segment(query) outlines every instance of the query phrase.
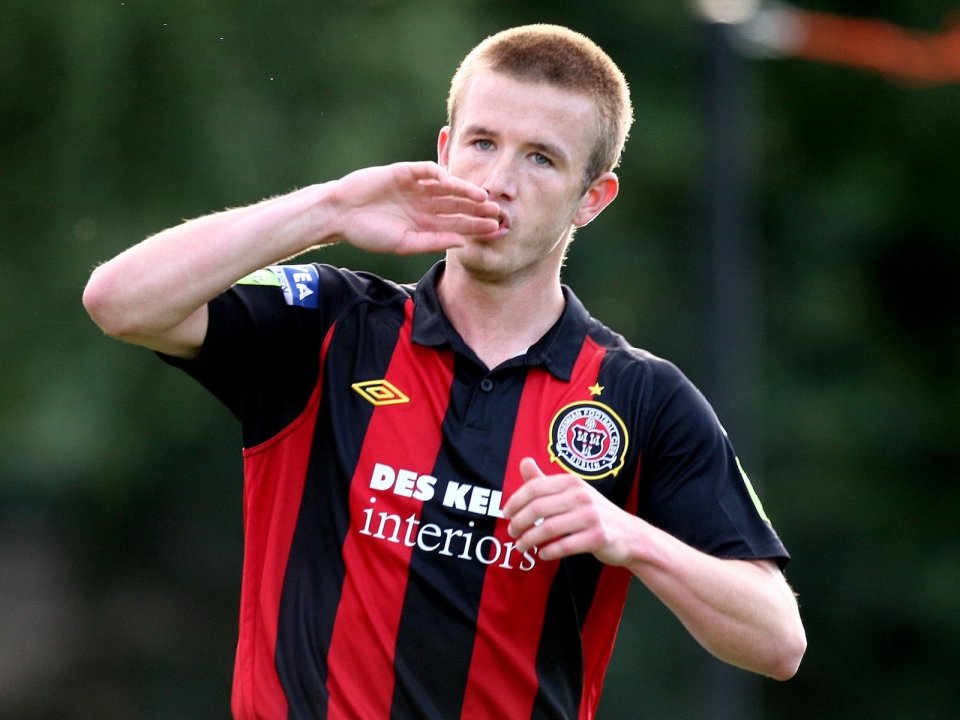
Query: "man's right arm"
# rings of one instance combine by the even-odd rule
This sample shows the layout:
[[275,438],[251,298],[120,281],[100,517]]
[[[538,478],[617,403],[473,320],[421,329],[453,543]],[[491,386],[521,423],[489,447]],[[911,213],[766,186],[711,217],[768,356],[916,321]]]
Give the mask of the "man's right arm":
[[499,209],[479,187],[450,175],[433,162],[419,162],[364,169],[331,182],[308,187],[249,206],[227,210],[179,224],[150,237],[94,269],[85,289],[82,302],[92,318],[108,335],[178,357],[196,357],[207,331],[207,303],[249,273],[322,245],[345,241],[370,251],[400,254],[437,251],[463,244],[465,235],[483,235],[497,230]]

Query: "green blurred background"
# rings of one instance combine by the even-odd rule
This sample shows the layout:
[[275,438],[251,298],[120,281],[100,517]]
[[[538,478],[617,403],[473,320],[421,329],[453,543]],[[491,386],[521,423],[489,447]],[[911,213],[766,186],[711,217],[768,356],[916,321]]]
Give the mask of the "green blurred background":
[[[801,59],[747,59],[728,52],[719,28],[698,22],[685,3],[456,0],[209,2],[5,0],[0,15],[0,299],[0,398],[0,718],[15,720],[114,718],[219,718],[228,716],[241,552],[239,431],[229,414],[195,384],[142,350],[105,339],[83,313],[79,295],[92,266],[142,238],[187,217],[250,202],[371,164],[434,157],[449,76],[464,53],[486,35],[513,24],[540,21],[565,23],[595,38],[619,62],[632,86],[637,119],[621,171],[622,195],[573,245],[565,277],[595,314],[640,346],[676,361],[712,398],[794,559],[788,577],[800,595],[810,649],[797,677],[784,685],[716,666],[639,584],[631,596],[602,706],[601,718],[943,719],[960,717],[960,461],[958,168],[960,164],[960,84],[927,86]],[[922,31],[938,31],[956,4],[945,0],[802,2],[803,8],[878,17]],[[385,258],[333,247],[316,255],[323,260],[414,281],[435,258]],[[734,233],[716,231],[723,212],[732,212]]]

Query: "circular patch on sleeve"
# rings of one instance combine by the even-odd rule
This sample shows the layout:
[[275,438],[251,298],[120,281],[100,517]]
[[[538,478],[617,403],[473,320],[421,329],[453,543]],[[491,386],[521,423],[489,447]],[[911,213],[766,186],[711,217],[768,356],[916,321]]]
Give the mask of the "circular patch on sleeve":
[[549,450],[551,462],[556,462],[567,471],[575,474],[588,481],[595,481],[610,475],[616,476],[624,464],[628,442],[625,425],[618,415],[609,407],[596,401],[579,401],[561,408],[551,421]]

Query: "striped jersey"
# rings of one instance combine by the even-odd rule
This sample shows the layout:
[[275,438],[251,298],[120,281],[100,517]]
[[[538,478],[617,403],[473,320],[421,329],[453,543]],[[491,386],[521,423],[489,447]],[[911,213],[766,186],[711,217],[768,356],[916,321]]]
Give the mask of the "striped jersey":
[[632,575],[584,555],[549,562],[514,546],[501,508],[520,483],[519,459],[531,455],[546,473],[573,472],[618,505],[707,553],[727,558],[789,558],[740,468],[728,438],[704,398],[674,365],[634,347],[591,316],[566,286],[566,309],[550,331],[524,354],[488,370],[465,344],[442,312],[435,287],[444,267],[441,261],[416,285],[398,285],[375,276],[317,264],[275,266],[252,274],[210,303],[208,335],[196,361],[167,360],[192,374],[240,418],[243,438],[245,547],[232,707],[235,718],[410,719],[593,718]]

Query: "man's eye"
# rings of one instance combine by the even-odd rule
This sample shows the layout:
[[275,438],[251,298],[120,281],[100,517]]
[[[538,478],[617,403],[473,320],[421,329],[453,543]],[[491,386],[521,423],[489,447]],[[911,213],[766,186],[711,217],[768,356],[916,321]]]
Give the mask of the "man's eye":
[[552,164],[552,162],[549,158],[544,155],[540,153],[535,153],[533,156],[534,161],[537,165],[548,166]]
[[475,147],[480,150],[489,150],[492,146],[492,142],[487,139],[479,139],[474,141]]

